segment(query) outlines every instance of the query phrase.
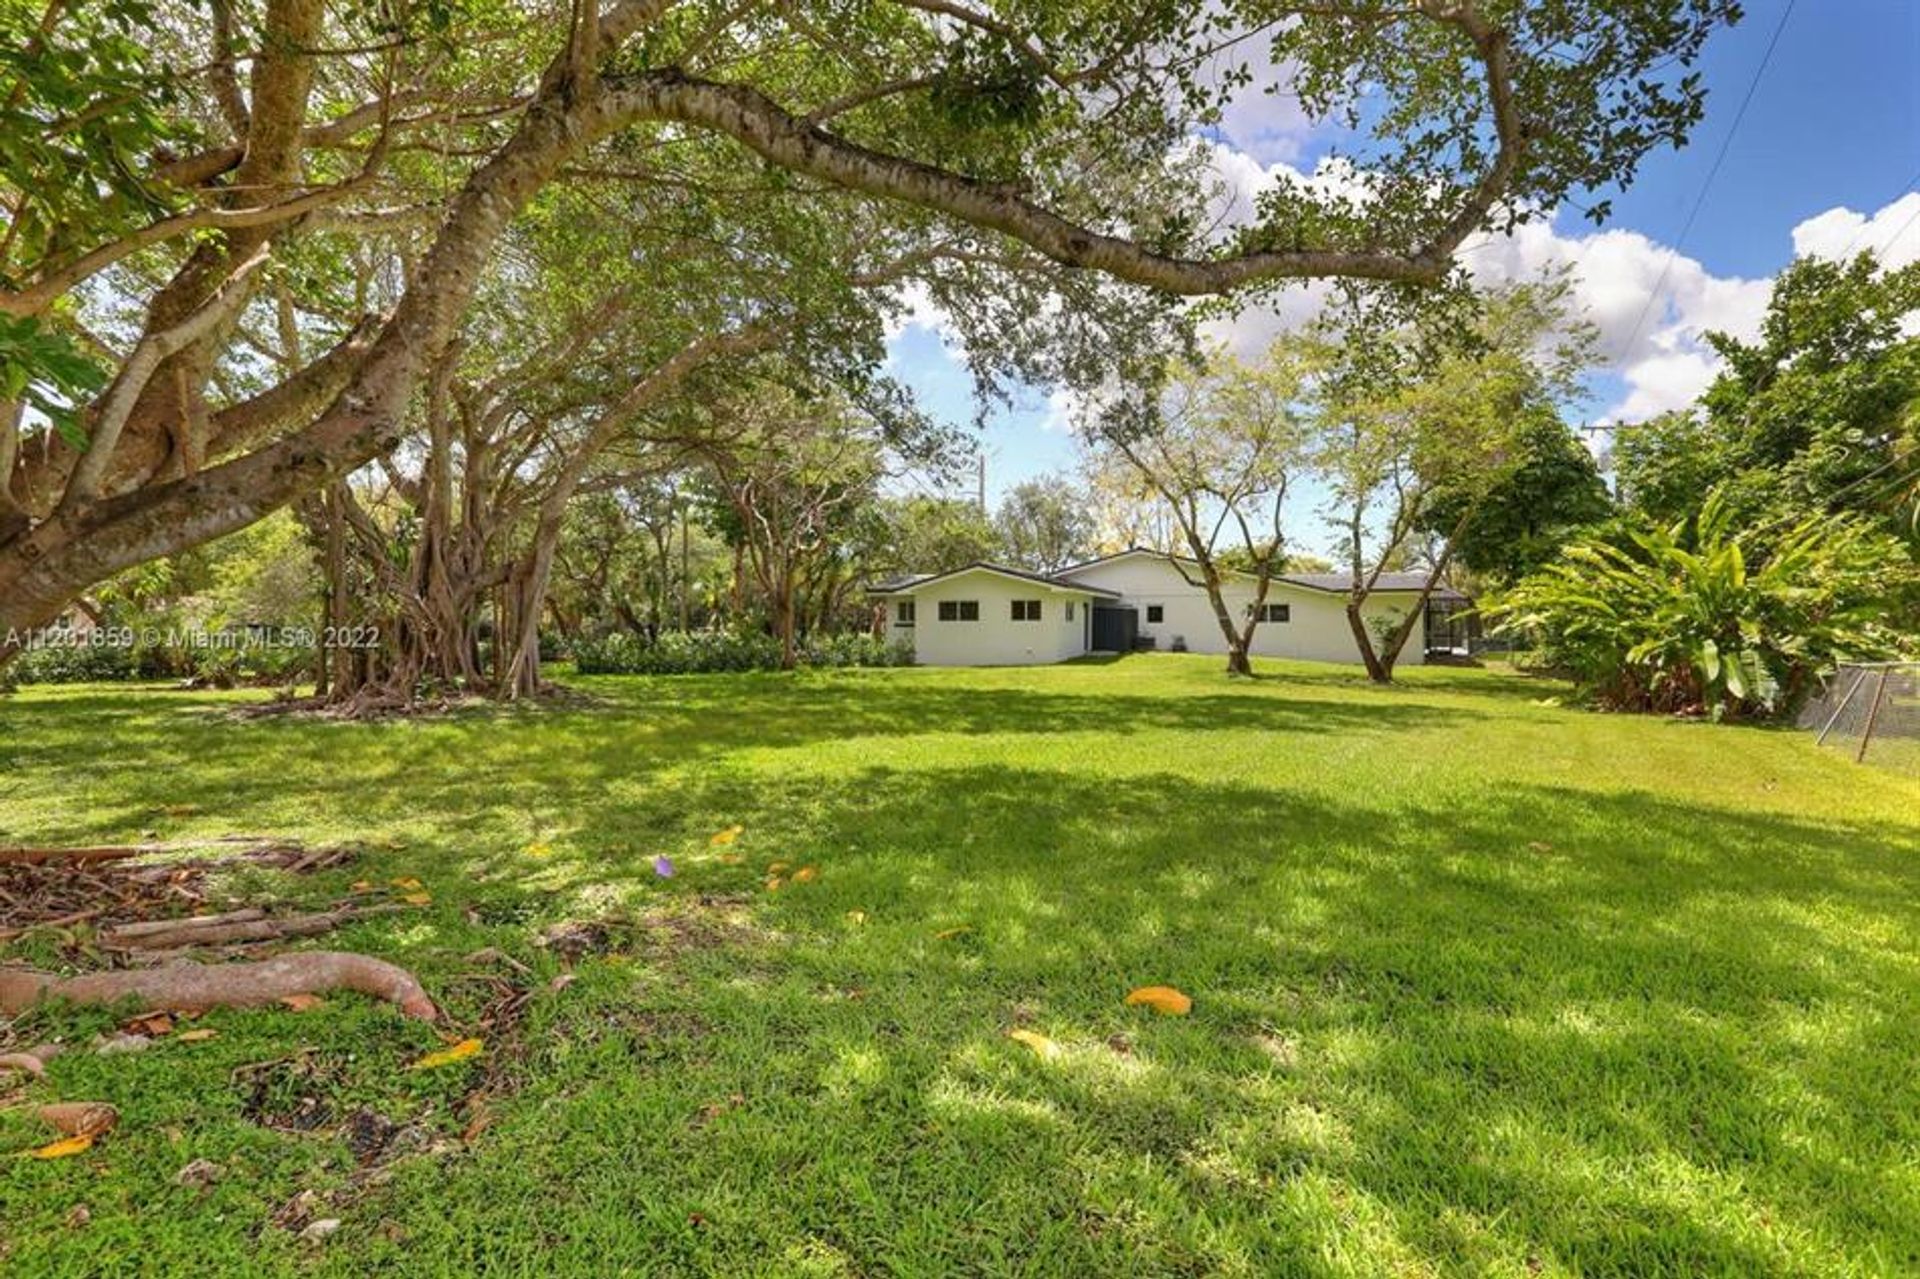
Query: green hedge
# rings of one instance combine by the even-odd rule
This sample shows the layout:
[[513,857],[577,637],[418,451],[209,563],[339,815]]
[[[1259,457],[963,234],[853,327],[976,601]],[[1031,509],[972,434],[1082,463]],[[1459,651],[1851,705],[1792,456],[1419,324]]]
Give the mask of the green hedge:
[[[10,685],[61,684],[161,679],[203,678],[220,684],[286,682],[306,675],[313,667],[314,655],[309,648],[262,644],[221,647],[172,647],[124,642],[90,643],[77,639],[67,642],[49,642],[26,650],[9,663],[2,678]],[[126,628],[107,628],[108,636],[121,634]]]
[[49,644],[22,652],[6,667],[6,678],[10,684],[61,684],[139,679],[141,675],[133,648],[117,645]]
[[[778,670],[781,650],[777,639],[763,634],[695,633],[668,632],[651,642],[630,633],[618,633],[601,639],[577,641],[572,652],[577,671],[584,674],[650,674],[663,675]],[[801,664],[818,667],[884,667],[912,665],[911,647],[858,633],[811,638],[800,647]]]

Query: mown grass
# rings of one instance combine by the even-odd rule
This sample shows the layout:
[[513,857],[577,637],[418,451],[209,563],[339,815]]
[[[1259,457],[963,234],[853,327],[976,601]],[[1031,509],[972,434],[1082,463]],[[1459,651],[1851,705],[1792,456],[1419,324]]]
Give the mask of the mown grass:
[[[495,946],[533,968],[533,994],[483,1131],[463,1145],[458,1105],[487,1063],[409,1073],[434,1032],[349,995],[311,1013],[213,1012],[216,1039],[113,1058],[70,1052],[29,1095],[114,1101],[122,1126],[87,1155],[54,1163],[0,1157],[0,1267],[11,1273],[804,1274],[1884,1274],[1920,1268],[1920,785],[1819,752],[1803,734],[1588,714],[1551,704],[1554,687],[1484,672],[1423,670],[1382,691],[1329,667],[1272,665],[1257,683],[1226,683],[1211,659],[1147,656],[1072,668],[576,681],[593,706],[372,725],[226,718],[237,696],[87,688],[0,699],[0,843],[266,832],[369,843],[359,867],[257,885],[329,902],[354,878],[419,877],[433,905],[361,923],[329,939],[410,963],[465,1027],[492,994],[462,955]],[[259,1125],[230,1071],[298,1051],[332,1115],[370,1106],[437,1145],[365,1169],[335,1124],[302,1135]],[[544,925],[617,911],[676,920],[580,963],[574,985],[546,990],[561,961],[532,942]],[[323,1244],[304,1243],[269,1218],[303,1189],[344,1226]],[[22,1031],[85,1043],[110,1014],[38,1012]],[[1120,1001],[1148,982],[1192,993],[1193,1016],[1161,1019]],[[46,1139],[18,1112],[0,1115],[0,1153]],[[816,882],[763,888],[772,861],[818,865]],[[173,1182],[194,1158],[225,1170],[205,1192]],[[1061,1046],[1047,1061],[1004,1036],[1022,1026]],[[707,839],[734,822],[746,828],[731,850]]]

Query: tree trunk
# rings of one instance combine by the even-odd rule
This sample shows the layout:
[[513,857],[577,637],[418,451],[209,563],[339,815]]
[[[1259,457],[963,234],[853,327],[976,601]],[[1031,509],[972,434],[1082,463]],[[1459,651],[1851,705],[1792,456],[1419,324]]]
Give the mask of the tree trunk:
[[1349,598],[1345,612],[1359,652],[1370,680],[1382,684],[1391,682],[1391,666],[1383,662],[1376,651],[1364,617],[1363,608],[1367,595],[1364,591],[1358,591]]
[[797,668],[795,586],[791,568],[781,570],[776,580],[776,586],[771,603],[773,625],[781,647],[780,667],[786,672]]
[[1258,603],[1244,630],[1234,625],[1230,609],[1224,598],[1222,579],[1209,548],[1183,518],[1183,530],[1195,560],[1199,563],[1208,600],[1228,648],[1226,672],[1230,676],[1252,676],[1249,652],[1257,620]]
[[680,591],[679,602],[680,630],[685,633],[691,630],[691,584],[689,566],[688,515],[686,503],[682,501],[679,513],[680,541]]
[[20,651],[29,635],[58,616],[76,594],[126,568],[195,547],[246,526],[393,448],[402,440],[406,406],[423,376],[441,360],[502,229],[568,158],[634,117],[640,106],[584,91],[567,78],[564,53],[547,74],[512,139],[472,175],[459,193],[401,300],[340,391],[310,425],[227,462],[52,516],[0,549],[0,667]]

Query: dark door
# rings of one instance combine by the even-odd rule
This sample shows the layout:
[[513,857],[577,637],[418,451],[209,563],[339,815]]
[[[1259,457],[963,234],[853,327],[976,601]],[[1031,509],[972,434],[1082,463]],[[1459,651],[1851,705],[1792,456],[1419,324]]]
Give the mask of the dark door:
[[1138,611],[1133,607],[1096,605],[1091,607],[1093,651],[1132,652],[1138,628]]

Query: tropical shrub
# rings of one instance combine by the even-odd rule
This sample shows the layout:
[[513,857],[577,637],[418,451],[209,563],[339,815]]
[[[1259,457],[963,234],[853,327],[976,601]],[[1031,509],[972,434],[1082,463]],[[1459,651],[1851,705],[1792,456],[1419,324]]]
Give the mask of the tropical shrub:
[[1716,489],[1694,518],[1663,528],[1616,525],[1611,532],[1575,542],[1554,562],[1481,606],[1499,633],[1525,637],[1600,704],[1616,709],[1759,717],[1788,711],[1840,662],[1898,657],[1914,640],[1891,624],[1914,595],[1920,576],[1904,547],[1859,516],[1808,519],[1771,540],[1763,559],[1750,560],[1756,529],[1736,530],[1732,506]]
[[13,684],[63,684],[138,679],[141,675],[132,647],[119,644],[94,644],[83,641],[64,642],[65,632],[56,632],[52,641],[25,650],[8,665],[7,676]]
[[[770,635],[717,632],[665,632],[651,642],[628,631],[575,642],[573,653],[576,669],[583,674],[683,674],[773,670],[780,668],[781,649],[778,639]],[[912,664],[912,650],[907,646],[859,633],[810,637],[800,648],[801,664],[825,667],[896,666]]]

